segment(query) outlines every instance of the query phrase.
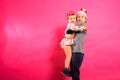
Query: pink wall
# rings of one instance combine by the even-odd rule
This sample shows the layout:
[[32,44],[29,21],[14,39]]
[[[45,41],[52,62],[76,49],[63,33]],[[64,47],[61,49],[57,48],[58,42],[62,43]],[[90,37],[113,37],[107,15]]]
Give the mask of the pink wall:
[[120,80],[120,57],[119,59],[120,53],[120,39],[119,34],[120,36],[120,15],[120,7],[119,5],[120,1],[118,0],[1,0],[0,3],[0,80],[71,80],[71,78],[66,77],[60,73],[64,65],[64,61],[65,57],[63,50],[59,47],[59,43],[62,38],[66,23],[66,13],[69,11],[74,10],[72,11],[77,11],[82,7],[87,9],[88,11],[88,23],[87,21],[88,29],[88,33],[86,37],[85,46],[85,56],[82,67],[81,68],[81,76],[82,80]]

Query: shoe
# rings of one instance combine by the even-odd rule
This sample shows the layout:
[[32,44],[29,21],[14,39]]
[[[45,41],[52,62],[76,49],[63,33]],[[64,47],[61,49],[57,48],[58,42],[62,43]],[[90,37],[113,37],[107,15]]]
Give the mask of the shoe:
[[68,68],[64,68],[62,71],[63,74],[69,77],[71,77],[70,70],[69,72]]

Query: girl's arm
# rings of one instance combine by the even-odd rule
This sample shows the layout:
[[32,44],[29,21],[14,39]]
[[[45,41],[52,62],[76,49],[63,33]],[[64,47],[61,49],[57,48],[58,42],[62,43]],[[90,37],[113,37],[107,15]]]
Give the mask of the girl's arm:
[[70,30],[75,31],[76,29],[76,28],[75,24],[68,24],[67,26],[67,30]]
[[81,26],[80,29],[77,25],[76,27],[76,31],[80,31],[87,30],[87,29],[86,25]]

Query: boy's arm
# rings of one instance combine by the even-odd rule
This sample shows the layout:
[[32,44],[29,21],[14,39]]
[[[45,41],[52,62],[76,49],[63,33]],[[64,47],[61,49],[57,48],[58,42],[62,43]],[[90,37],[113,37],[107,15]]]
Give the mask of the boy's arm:
[[74,34],[65,34],[65,37],[71,39],[75,38],[74,37]]

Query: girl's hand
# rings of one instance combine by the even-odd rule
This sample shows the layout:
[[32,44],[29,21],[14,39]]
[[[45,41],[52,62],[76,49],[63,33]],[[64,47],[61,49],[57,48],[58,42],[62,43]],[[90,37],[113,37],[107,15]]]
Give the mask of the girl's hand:
[[76,26],[76,31],[83,31],[83,28],[84,26],[79,27],[81,28],[77,27]]
[[87,30],[87,26],[85,26],[84,25],[83,30]]
[[80,31],[87,30],[87,27],[85,26],[81,26],[80,30],[79,28]]
[[76,26],[76,29],[74,30],[79,31],[79,26]]

